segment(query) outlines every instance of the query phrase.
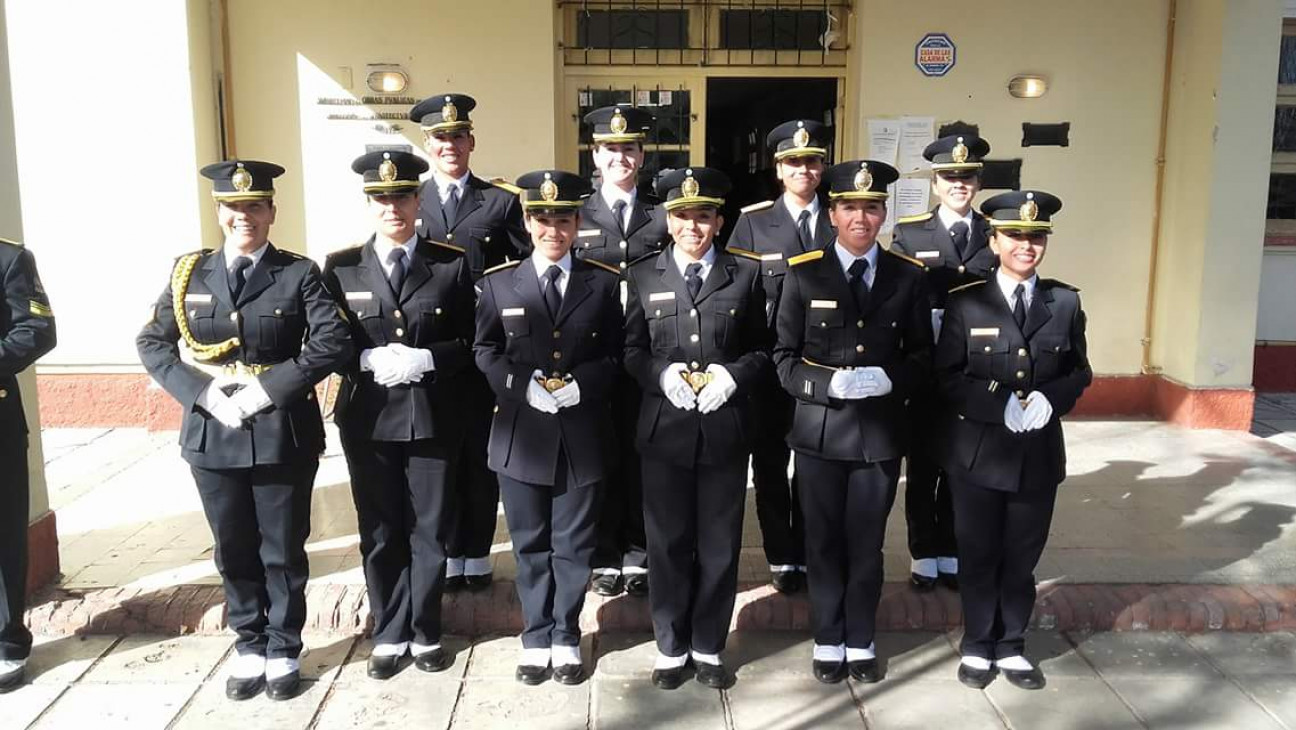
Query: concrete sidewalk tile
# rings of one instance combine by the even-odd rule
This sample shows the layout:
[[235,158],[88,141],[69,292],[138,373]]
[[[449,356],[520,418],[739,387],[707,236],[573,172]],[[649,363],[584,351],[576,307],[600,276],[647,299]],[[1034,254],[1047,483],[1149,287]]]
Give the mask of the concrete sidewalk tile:
[[220,676],[203,684],[193,699],[170,727],[175,730],[227,730],[231,728],[273,728],[277,730],[304,730],[310,723],[329,690],[329,682],[303,681],[299,694],[288,702],[271,701],[263,693],[247,701],[234,702],[225,697],[225,677]]
[[349,730],[362,727],[421,728],[448,728],[461,688],[458,676],[446,677],[421,672],[410,665],[388,681],[371,680],[361,673],[358,677],[340,680],[333,684],[333,690],[321,709],[315,727],[319,730]]
[[588,727],[591,687],[595,682],[587,681],[577,686],[566,686],[550,681],[535,687],[525,686],[513,679],[470,679],[465,680],[455,713],[454,729],[459,730],[473,730],[478,729],[497,730],[504,727],[524,727],[528,730],[569,730]]
[[1207,656],[1209,661],[1214,664],[1226,674],[1237,677],[1248,675],[1289,675],[1289,681],[1296,685],[1296,666],[1296,635],[1289,633],[1256,634],[1252,633],[1212,633],[1186,637],[1189,644]]
[[[947,679],[955,676],[959,659],[944,633],[928,632],[883,632],[876,635],[875,642],[877,655],[881,661],[887,678],[908,680],[917,679]],[[812,650],[807,643],[807,652]],[[810,662],[806,662],[807,671]]]
[[623,679],[600,678],[594,683],[590,726],[599,730],[634,730],[657,727],[685,730],[723,730],[725,723],[724,705],[721,693],[690,680],[676,690],[666,691],[655,688],[647,678]]
[[1296,727],[1296,683],[1290,675],[1266,676],[1242,675],[1233,679],[1263,707],[1289,727]]
[[96,660],[103,656],[117,640],[117,636],[68,636],[64,637],[37,637],[26,670],[28,680],[34,684],[64,686],[80,679]]
[[967,688],[955,680],[887,680],[871,685],[851,684],[851,689],[862,704],[869,728],[873,730],[956,727],[962,730],[1003,729],[1003,724],[983,692]]
[[136,683],[151,685],[200,682],[206,678],[232,647],[232,639],[226,636],[193,636],[171,637],[141,635],[127,637],[85,675],[82,682]]
[[1079,650],[1101,675],[1107,678],[1186,677],[1213,681],[1220,678],[1219,673],[1179,634],[1166,632],[1144,633],[1107,633],[1093,634],[1077,641]]
[[1112,690],[1100,680],[1068,677],[1056,677],[1049,675],[1046,687],[1038,691],[1025,691],[1013,686],[1001,678],[996,678],[986,691],[991,700],[1013,728],[1046,728],[1050,730],[1090,730],[1097,728],[1116,730],[1140,728],[1140,723]]
[[[470,662],[466,677],[473,679],[485,679],[510,678],[514,677],[522,649],[521,640],[516,636],[490,637],[474,643]],[[581,648],[582,657],[587,673],[593,666],[593,635],[587,634],[582,637]]]
[[653,635],[640,632],[599,635],[596,645],[596,675],[605,679],[649,679],[658,652]]
[[62,730],[68,728],[93,728],[97,730],[164,730],[199,688],[198,682],[136,684],[132,685],[89,683],[82,682],[70,688],[34,726],[35,730]]
[[1065,636],[1056,632],[1041,632],[1028,632],[1026,642],[1026,657],[1041,668],[1047,677],[1096,679],[1097,675],[1094,670]]
[[33,721],[49,708],[66,688],[66,684],[35,683],[26,685],[3,696],[0,701],[0,728],[13,729],[27,728]]
[[769,676],[742,678],[728,691],[735,730],[793,730],[801,728],[864,728],[864,720],[847,683],[825,685],[815,680],[807,673],[805,677],[795,681]]
[[1152,730],[1163,728],[1170,730],[1236,728],[1250,730],[1277,730],[1281,727],[1265,711],[1225,678],[1182,677],[1147,679],[1121,678],[1108,678],[1112,686],[1129,704]]
[[[424,677],[426,681],[446,682],[457,681],[462,678],[469,663],[470,643],[466,638],[454,636],[446,636],[442,638],[442,647],[452,655],[453,661],[451,666],[443,672],[425,673],[413,667],[412,660],[408,658],[402,660],[402,667],[397,677],[410,673]],[[348,661],[336,672],[338,681],[354,684],[374,681],[367,677],[367,663],[372,653],[373,645],[370,638],[352,637],[357,643]],[[338,657],[338,662],[342,661],[342,657]]]
[[813,644],[802,632],[763,631],[759,632],[734,632],[729,638],[724,659],[741,681],[750,678],[780,677],[785,678],[812,678],[811,667]]

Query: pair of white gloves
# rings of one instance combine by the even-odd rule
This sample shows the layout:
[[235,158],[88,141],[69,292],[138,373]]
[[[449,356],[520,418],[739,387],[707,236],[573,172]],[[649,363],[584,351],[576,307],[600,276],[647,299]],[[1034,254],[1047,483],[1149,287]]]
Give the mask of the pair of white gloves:
[[432,352],[426,349],[412,348],[400,343],[393,343],[385,346],[363,350],[360,357],[361,371],[373,371],[376,384],[389,388],[398,385],[411,383],[420,381],[424,373],[434,369]]
[[1051,420],[1053,409],[1048,399],[1038,391],[1032,391],[1026,398],[1024,402],[1014,397],[1009,398],[1004,410],[1004,424],[1012,433],[1021,433],[1042,428]]
[[829,383],[828,392],[829,397],[847,400],[854,400],[888,395],[893,389],[893,383],[882,367],[868,366],[849,370],[838,370],[834,372]]
[[[228,428],[235,429],[241,428],[243,422],[273,404],[270,398],[257,378],[241,379],[220,376],[213,379],[199,397],[199,406]],[[222,388],[236,384],[244,386],[231,395],[227,395]]]
[[578,384],[574,379],[570,381],[563,387],[551,393],[543,384],[545,377],[543,371],[536,369],[532,374],[526,393],[526,398],[529,405],[539,411],[555,415],[560,409],[575,406],[580,402],[580,389]]
[[661,390],[674,407],[683,410],[692,410],[696,408],[700,414],[709,414],[719,409],[736,393],[737,385],[730,373],[721,365],[713,363],[707,366],[705,372],[711,375],[710,380],[697,394],[681,374],[690,370],[685,363],[677,362],[667,366],[660,376],[659,383]]

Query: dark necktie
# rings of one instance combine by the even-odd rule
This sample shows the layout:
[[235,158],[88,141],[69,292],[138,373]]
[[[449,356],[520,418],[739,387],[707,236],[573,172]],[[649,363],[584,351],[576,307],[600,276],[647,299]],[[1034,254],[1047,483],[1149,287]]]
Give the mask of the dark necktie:
[[624,238],[626,228],[625,218],[624,215],[627,204],[625,200],[617,200],[613,205],[613,214],[616,221],[618,230]]
[[810,211],[802,210],[798,217],[797,226],[798,236],[802,249],[806,251],[811,251],[814,247],[813,235],[810,230],[809,222],[810,220]]
[[460,200],[459,193],[459,189],[457,185],[451,185],[448,197],[443,205],[443,214],[447,231],[453,228],[457,220],[458,209]]
[[1023,330],[1026,320],[1026,306],[1024,300],[1024,285],[1019,283],[1014,289],[1015,303],[1013,307],[1013,317],[1019,330]]
[[688,292],[691,300],[692,299],[695,303],[702,287],[703,281],[701,277],[702,263],[691,263],[686,266],[685,273],[685,279]]
[[391,271],[389,277],[389,282],[394,293],[399,297],[402,289],[406,274],[406,251],[402,248],[395,248],[390,251],[388,255],[388,260],[391,265]]
[[237,302],[246,282],[246,271],[253,263],[252,258],[245,256],[239,256],[234,261],[231,276],[230,288],[235,302]]
[[867,259],[862,258],[854,261],[848,269],[850,287],[859,311],[864,312],[868,307],[870,296],[870,291],[866,277],[869,264]]
[[967,223],[963,221],[959,221],[950,228],[950,233],[954,247],[958,255],[960,261],[965,260],[966,258],[969,241],[969,227]]
[[559,279],[563,273],[561,268],[556,265],[551,265],[546,271],[546,277],[548,282],[545,289],[544,296],[545,302],[552,319],[556,320],[561,306],[562,296],[558,284]]

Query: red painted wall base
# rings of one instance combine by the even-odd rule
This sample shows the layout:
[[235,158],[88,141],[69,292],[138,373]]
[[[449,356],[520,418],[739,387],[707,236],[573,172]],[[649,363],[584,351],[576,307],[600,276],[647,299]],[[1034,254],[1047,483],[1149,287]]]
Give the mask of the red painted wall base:
[[27,591],[29,595],[38,589],[54,581],[60,573],[60,567],[57,530],[55,513],[51,511],[44,514],[31,523],[28,530],[28,562]]

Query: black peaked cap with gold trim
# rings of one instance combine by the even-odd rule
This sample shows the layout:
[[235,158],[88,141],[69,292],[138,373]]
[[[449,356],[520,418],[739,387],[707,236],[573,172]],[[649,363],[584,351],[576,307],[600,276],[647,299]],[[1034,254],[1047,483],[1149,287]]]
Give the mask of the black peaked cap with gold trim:
[[789,120],[777,126],[767,135],[766,142],[768,147],[774,150],[774,160],[781,160],[789,157],[812,156],[827,157],[827,149],[831,136],[831,130],[825,125],[815,120]]
[[447,132],[473,129],[469,114],[476,106],[475,98],[467,95],[456,93],[445,93],[428,97],[414,106],[408,115],[411,121],[418,122],[425,133]]
[[583,121],[593,127],[593,141],[597,143],[613,143],[644,142],[655,118],[651,113],[639,108],[620,106],[611,106],[595,109],[586,114]]
[[363,176],[363,189],[366,194],[403,193],[417,190],[420,184],[419,177],[429,169],[429,164],[422,158],[409,152],[393,150],[372,152],[357,157],[350,166],[353,171]]
[[732,184],[728,176],[720,170],[704,167],[690,167],[692,168],[666,170],[659,174],[654,185],[656,194],[664,200],[664,207],[669,211],[687,208],[708,207],[720,207],[725,203],[724,196],[731,190]]
[[973,172],[979,170],[983,167],[982,159],[990,154],[990,145],[986,140],[974,135],[951,135],[937,139],[924,149],[923,155],[931,164],[932,170],[952,172],[963,171]]
[[899,172],[892,165],[872,160],[854,160],[833,165],[824,172],[824,180],[828,187],[830,200],[850,199],[886,201],[889,196],[887,187],[899,178]]
[[272,199],[274,195],[274,179],[286,172],[283,167],[273,163],[254,160],[230,160],[204,166],[200,171],[201,175],[213,181],[212,195],[217,201],[226,202]]
[[1003,192],[986,200],[982,205],[982,211],[992,226],[998,229],[1041,230],[1052,231],[1052,217],[1062,208],[1062,201],[1057,197],[1046,192],[1031,190]]
[[539,170],[524,174],[517,179],[514,184],[521,189],[520,196],[524,210],[532,213],[542,211],[569,211],[578,209],[592,190],[590,183],[579,175],[560,170]]

